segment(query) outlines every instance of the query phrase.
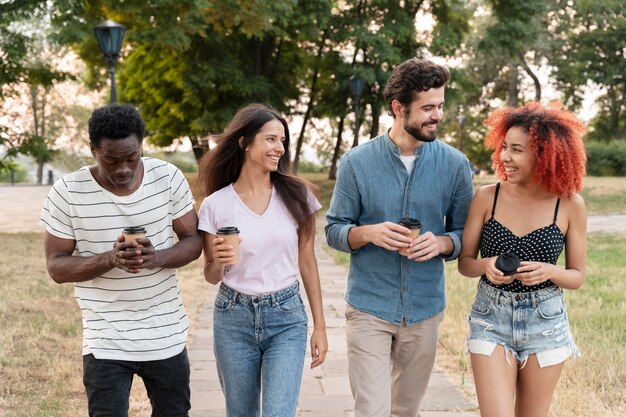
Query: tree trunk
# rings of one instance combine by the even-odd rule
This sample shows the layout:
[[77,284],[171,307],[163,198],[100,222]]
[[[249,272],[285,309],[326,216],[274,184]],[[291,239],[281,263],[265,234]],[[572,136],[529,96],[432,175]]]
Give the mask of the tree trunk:
[[341,117],[338,126],[338,131],[336,144],[333,155],[329,175],[329,179],[334,180],[336,179],[337,165],[341,149],[343,129],[344,127],[345,115]]
[[616,95],[619,96],[621,92],[621,100],[615,100],[620,103],[616,106],[617,112],[617,125],[615,139],[620,140],[626,139],[626,124],[625,122],[621,132],[619,132],[619,127],[620,121],[624,114],[622,110],[626,104],[626,83],[623,83],[621,86],[617,85],[614,87],[616,91]]
[[43,183],[43,174],[44,162],[42,161],[37,161],[37,183],[38,185],[42,185]]
[[31,85],[30,89],[31,97],[31,103],[33,114],[34,129],[35,135],[39,135],[39,128],[38,105],[38,101],[37,86],[35,85]]
[[518,83],[518,70],[516,64],[511,64],[511,71],[509,80],[508,91],[508,100],[507,104],[511,107],[517,107],[518,103],[518,96],[519,92]]
[[316,61],[309,94],[309,100],[306,111],[304,115],[303,121],[300,133],[297,141],[293,164],[292,168],[295,175],[298,175],[299,162],[301,150],[303,144],[306,128],[312,109],[313,109],[316,92],[316,86],[319,73],[318,64],[322,54],[325,38],[323,37],[318,47],[318,50],[316,56]]
[[[379,129],[379,125],[380,111],[381,111],[380,107],[374,104],[373,106],[372,104],[372,124],[370,134],[370,139],[372,139],[378,136]],[[376,98],[374,98],[373,102],[375,103],[377,102]]]
[[540,81],[536,75],[528,65],[525,60],[523,54],[520,54],[520,57],[521,63],[523,67],[528,74],[533,80],[535,88],[535,101],[540,102],[541,98],[541,94],[542,94]]
[[200,161],[205,154],[209,151],[208,142],[209,141],[204,141],[201,143],[196,135],[192,137],[190,137],[190,140],[192,145],[192,149],[197,163],[199,164]]

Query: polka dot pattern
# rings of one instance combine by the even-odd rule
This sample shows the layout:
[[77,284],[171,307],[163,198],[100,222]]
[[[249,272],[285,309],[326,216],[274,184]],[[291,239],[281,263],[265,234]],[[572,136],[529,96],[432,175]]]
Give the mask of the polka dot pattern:
[[[553,223],[535,230],[521,237],[514,234],[506,227],[494,219],[495,210],[500,184],[497,184],[491,218],[483,225],[480,246],[480,253],[483,258],[497,256],[506,252],[513,253],[519,257],[521,261],[534,261],[555,264],[564,247],[564,236],[556,224],[556,220],[558,212],[559,200],[556,205]],[[556,285],[549,280],[535,286],[526,286],[516,279],[511,283],[498,285],[491,283],[484,275],[481,279],[490,285],[503,291],[522,293],[534,291]]]

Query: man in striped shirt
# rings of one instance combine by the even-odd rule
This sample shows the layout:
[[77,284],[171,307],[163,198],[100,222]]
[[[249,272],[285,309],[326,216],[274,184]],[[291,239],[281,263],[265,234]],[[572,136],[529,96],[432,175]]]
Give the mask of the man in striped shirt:
[[[45,201],[40,222],[46,229],[44,242],[48,272],[56,283],[74,283],[76,298],[82,313],[83,329],[83,378],[88,400],[90,416],[127,416],[130,387],[135,373],[143,379],[156,416],[187,416],[190,408],[189,363],[185,346],[189,322],[182,303],[176,270],[198,258],[201,252],[201,239],[198,233],[194,200],[184,175],[174,166],[158,159],[141,157],[145,125],[137,110],[131,106],[114,104],[94,110],[89,122],[90,148],[96,162],[61,178],[54,185]],[[129,225],[146,228],[146,237],[126,242],[121,232]]]

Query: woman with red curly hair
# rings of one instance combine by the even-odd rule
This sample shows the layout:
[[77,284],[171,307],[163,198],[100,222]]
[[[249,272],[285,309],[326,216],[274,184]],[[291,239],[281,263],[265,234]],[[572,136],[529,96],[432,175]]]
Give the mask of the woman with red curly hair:
[[[583,199],[577,192],[582,188],[586,158],[581,136],[585,129],[580,121],[556,104],[545,107],[538,103],[530,103],[517,108],[506,108],[495,111],[485,121],[490,130],[485,141],[487,147],[494,149],[493,165],[502,182],[483,187],[474,195],[462,238],[462,249],[458,263],[459,273],[469,277],[480,277],[477,294],[470,314],[468,343],[481,417],[534,417],[547,416],[552,396],[566,359],[572,355],[580,355],[571,335],[562,289],[576,290],[583,284],[586,259],[586,211]],[[565,267],[557,266],[556,260],[565,248]]]

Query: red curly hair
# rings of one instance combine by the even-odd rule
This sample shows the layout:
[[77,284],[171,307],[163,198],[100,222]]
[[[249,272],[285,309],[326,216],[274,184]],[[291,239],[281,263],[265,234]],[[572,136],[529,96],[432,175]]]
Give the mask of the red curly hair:
[[492,156],[492,166],[502,180],[508,180],[503,164],[500,159],[504,138],[509,129],[513,127],[520,127],[528,133],[530,148],[537,159],[536,170],[532,178],[546,189],[558,195],[568,196],[582,189],[582,180],[586,173],[586,155],[582,137],[586,130],[582,122],[575,117],[571,112],[565,111],[560,103],[554,102],[545,107],[537,102],[531,102],[525,105],[515,108],[510,107],[499,109],[490,114],[484,122],[488,127],[489,131],[485,139],[485,146],[489,149],[494,149]]

